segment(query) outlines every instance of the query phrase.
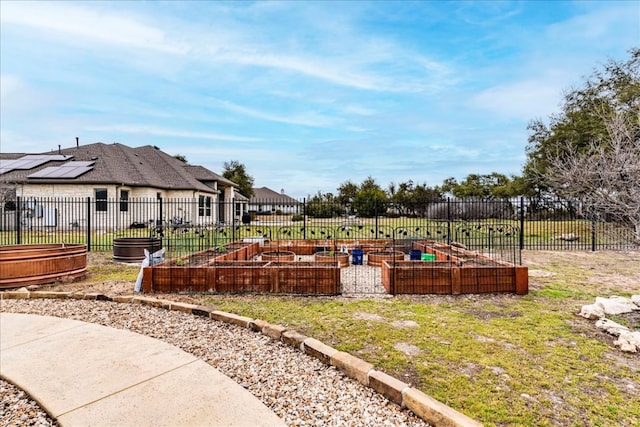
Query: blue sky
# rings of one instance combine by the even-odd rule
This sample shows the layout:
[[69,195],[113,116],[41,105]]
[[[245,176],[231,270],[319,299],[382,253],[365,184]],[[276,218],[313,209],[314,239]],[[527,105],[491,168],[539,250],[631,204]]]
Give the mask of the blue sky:
[[347,179],[357,184],[371,175],[380,186],[408,181],[437,185],[450,176],[460,180],[472,173],[519,174],[525,158],[529,121],[546,118],[558,111],[565,90],[577,85],[609,59],[627,60],[630,47],[640,45],[640,1],[501,1],[367,2],[363,1],[205,2],[34,2],[0,1],[1,152],[42,152],[75,145],[76,135],[81,143],[116,142],[131,146],[155,145],[168,153],[185,155],[188,161],[221,173],[224,161],[237,160],[244,164],[256,183],[298,197],[333,191]]

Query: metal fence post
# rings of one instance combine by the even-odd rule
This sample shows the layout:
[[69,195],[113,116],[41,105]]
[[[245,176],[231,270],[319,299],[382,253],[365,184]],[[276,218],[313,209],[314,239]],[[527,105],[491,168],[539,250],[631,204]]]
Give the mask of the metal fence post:
[[379,221],[378,204],[378,200],[376,199],[374,199],[374,205],[375,225],[375,239],[378,239],[379,237]]
[[592,213],[591,234],[591,248],[592,252],[596,252],[596,235],[597,221],[597,217],[596,212]]
[[524,212],[524,197],[520,196],[520,225],[519,242],[520,250],[524,250],[524,217],[525,219]]
[[86,201],[86,231],[87,251],[90,252],[91,250],[91,229],[92,225],[91,218],[91,198],[87,196]]
[[306,198],[303,198],[303,239],[307,240],[306,239],[306,221],[307,215],[306,202]]
[[447,244],[450,244],[452,240],[451,237],[451,211],[450,206],[451,208],[451,202],[450,197],[447,197]]
[[16,244],[21,244],[22,240],[22,230],[21,225],[22,227],[21,215],[22,197],[18,197],[16,198],[15,217],[16,242]]

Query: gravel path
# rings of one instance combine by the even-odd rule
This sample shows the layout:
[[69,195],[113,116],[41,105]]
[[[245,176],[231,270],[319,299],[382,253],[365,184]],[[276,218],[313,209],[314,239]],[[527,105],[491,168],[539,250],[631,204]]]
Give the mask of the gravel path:
[[0,425],[8,427],[30,426],[43,427],[47,427],[58,426],[57,422],[53,421],[45,411],[23,391],[15,386],[3,380],[0,380]]
[[[170,311],[141,305],[97,301],[36,299],[32,300],[3,300],[0,311],[55,316],[79,320],[132,331],[165,341],[204,360],[249,390],[291,426],[427,426],[425,422],[409,411],[390,402],[385,398],[335,369],[284,344],[244,328],[176,311]],[[10,397],[22,393],[3,381],[0,385],[3,413],[0,417],[0,425],[32,425],[45,426],[54,425],[50,419],[33,410],[34,403],[26,397]],[[5,400],[10,400],[13,409],[7,410]]]

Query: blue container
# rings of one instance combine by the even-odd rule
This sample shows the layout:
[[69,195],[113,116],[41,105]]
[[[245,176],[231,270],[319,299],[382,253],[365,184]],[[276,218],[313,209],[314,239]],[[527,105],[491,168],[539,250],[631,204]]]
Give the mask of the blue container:
[[421,250],[417,249],[411,249],[409,252],[410,261],[411,260],[421,260]]
[[352,264],[355,265],[362,265],[363,263],[363,257],[364,251],[361,249],[352,249],[351,253],[352,257]]

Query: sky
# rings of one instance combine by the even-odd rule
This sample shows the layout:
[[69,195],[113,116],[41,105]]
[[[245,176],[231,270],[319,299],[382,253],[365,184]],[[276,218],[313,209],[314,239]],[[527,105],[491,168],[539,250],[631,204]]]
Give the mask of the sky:
[[0,152],[40,153],[74,146],[78,136],[81,144],[116,142],[133,147],[150,145],[221,174],[225,162],[239,160],[254,179],[254,187],[267,187],[297,198],[331,192],[347,181],[358,184],[371,176],[382,188],[411,180],[416,184],[439,185],[450,176],[460,181],[471,173],[519,175],[526,159],[527,125],[533,120],[543,120],[560,111],[564,92],[585,82],[585,78],[608,61],[629,59],[629,49],[640,44],[640,1],[304,1],[46,2],[1,0],[0,11]]

